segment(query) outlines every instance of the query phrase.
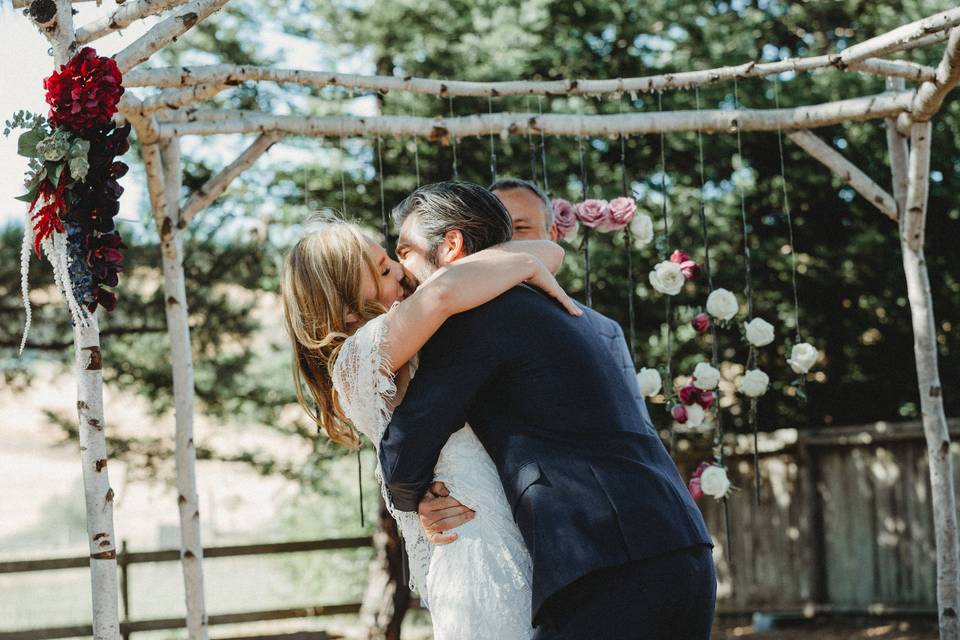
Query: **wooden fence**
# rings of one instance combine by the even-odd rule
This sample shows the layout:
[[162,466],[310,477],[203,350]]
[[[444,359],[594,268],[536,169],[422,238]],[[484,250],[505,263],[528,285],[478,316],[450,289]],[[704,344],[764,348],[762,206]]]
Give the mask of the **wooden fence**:
[[[761,440],[760,474],[762,480],[759,505],[754,496],[752,438],[741,437],[735,454],[727,459],[732,482],[741,489],[728,500],[731,538],[732,565],[726,562],[722,503],[702,498],[702,509],[718,545],[719,606],[724,612],[778,611],[912,614],[936,616],[936,570],[926,446],[919,421],[775,432]],[[955,485],[960,475],[960,452],[953,446]],[[694,467],[698,461],[689,455],[680,464],[685,471]],[[951,435],[960,434],[960,421],[950,420]]]
[[[134,621],[129,619],[130,601],[128,570],[132,564],[180,561],[180,550],[166,550],[142,552],[129,552],[124,544],[117,556],[120,575],[120,587],[123,617],[120,627],[125,640],[134,632],[152,631],[185,628],[184,618],[155,619]],[[204,551],[204,558],[217,558],[316,551],[324,551],[372,547],[371,537],[358,537],[276,543],[207,547]],[[344,603],[340,604],[229,613],[209,616],[209,625],[218,625],[359,613],[361,603]],[[58,558],[0,562],[0,575],[7,574],[89,567],[89,556]],[[46,640],[92,636],[92,626],[88,624],[12,631],[0,631],[0,640]],[[303,633],[282,635],[283,640],[307,640]],[[310,640],[326,640],[326,633],[307,634]]]

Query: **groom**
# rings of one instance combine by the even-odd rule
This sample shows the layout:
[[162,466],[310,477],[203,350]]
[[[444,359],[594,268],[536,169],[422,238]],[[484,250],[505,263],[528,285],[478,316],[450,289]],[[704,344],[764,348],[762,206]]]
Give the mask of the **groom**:
[[[633,365],[619,324],[593,311],[576,318],[534,289],[522,285],[473,310],[451,317],[422,349],[418,371],[382,439],[379,459],[395,507],[414,512],[433,479],[433,469],[447,438],[468,421],[494,461],[533,562],[533,619],[535,640],[638,639],[700,640],[709,638],[715,603],[715,580],[710,537],[704,521],[652,425],[636,382]],[[468,182],[444,182],[420,187],[393,211],[401,233],[396,253],[405,267],[420,280],[442,266],[510,238],[510,217],[498,199],[486,189]]]

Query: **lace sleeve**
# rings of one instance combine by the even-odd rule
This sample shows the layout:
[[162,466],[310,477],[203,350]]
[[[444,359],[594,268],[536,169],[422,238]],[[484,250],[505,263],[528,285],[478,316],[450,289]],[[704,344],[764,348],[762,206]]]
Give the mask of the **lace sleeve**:
[[[391,401],[396,395],[396,387],[390,361],[383,348],[386,337],[386,327],[383,316],[370,321],[345,340],[333,369],[333,382],[342,408],[356,429],[368,437],[376,449],[392,415]],[[409,587],[419,593],[424,606],[428,606],[427,582],[426,578],[430,565],[433,546],[427,538],[416,513],[398,511],[394,508],[382,479],[381,468],[378,460],[376,470],[376,477],[389,512],[397,523],[409,559],[410,577]]]

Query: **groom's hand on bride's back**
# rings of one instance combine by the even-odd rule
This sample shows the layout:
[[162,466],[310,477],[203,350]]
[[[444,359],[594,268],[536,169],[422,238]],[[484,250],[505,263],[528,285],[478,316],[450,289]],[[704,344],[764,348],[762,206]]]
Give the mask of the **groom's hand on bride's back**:
[[440,545],[451,543],[459,537],[456,533],[447,533],[448,531],[473,519],[475,512],[449,496],[449,492],[443,482],[433,482],[419,503],[418,511],[421,524],[428,538],[432,543]]

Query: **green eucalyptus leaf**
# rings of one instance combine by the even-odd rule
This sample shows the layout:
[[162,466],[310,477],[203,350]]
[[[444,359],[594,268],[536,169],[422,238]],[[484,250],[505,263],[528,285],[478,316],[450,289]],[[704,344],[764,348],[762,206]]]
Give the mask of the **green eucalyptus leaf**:
[[43,132],[38,129],[31,129],[21,134],[18,140],[18,154],[25,157],[33,157],[37,155],[37,146],[44,137]]

